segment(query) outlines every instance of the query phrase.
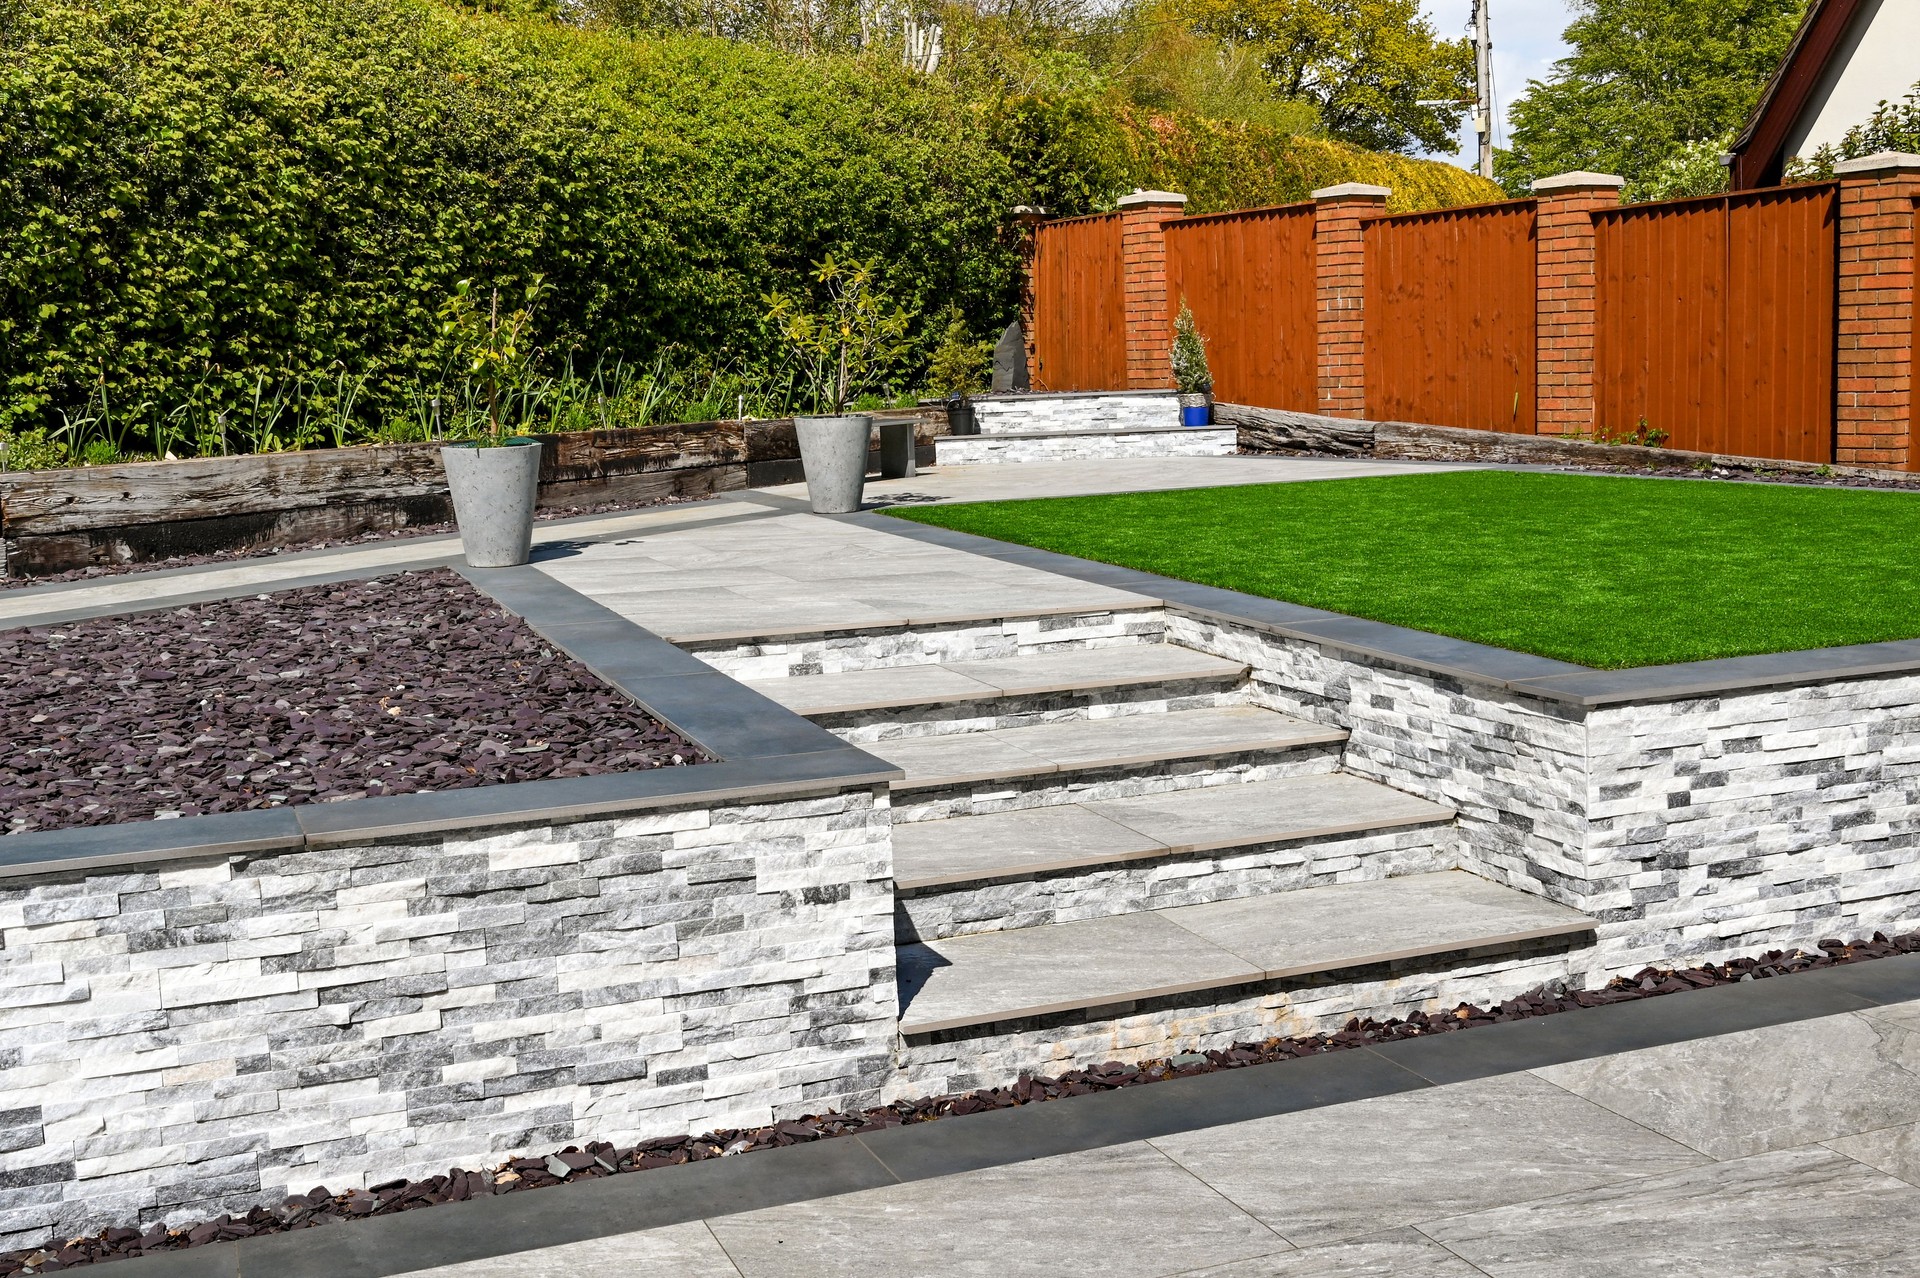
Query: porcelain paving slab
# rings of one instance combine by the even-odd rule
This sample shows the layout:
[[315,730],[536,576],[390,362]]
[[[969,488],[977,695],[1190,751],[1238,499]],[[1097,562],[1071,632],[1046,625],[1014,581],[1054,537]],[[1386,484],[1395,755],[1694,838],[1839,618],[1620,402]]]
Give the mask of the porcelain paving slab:
[[583,1273],[660,1273],[682,1278],[739,1278],[739,1272],[705,1223],[696,1221],[654,1229],[411,1271],[396,1278],[574,1278]]
[[1540,1068],[1535,1074],[1715,1157],[1734,1158],[1920,1121],[1920,1031],[1890,1021],[1849,1013]]
[[1826,1147],[1916,1186],[1920,1186],[1920,1123],[1913,1123],[1822,1141]]
[[907,890],[1020,874],[1039,873],[1167,854],[1169,849],[1159,841],[1118,824],[1080,805],[1062,805],[975,816],[901,824],[892,829],[896,887]]
[[1179,1278],[1484,1278],[1483,1272],[1412,1228],[1404,1228],[1373,1237],[1301,1249],[1190,1271]]
[[1911,1226],[1920,1211],[1920,1189],[1822,1148],[1788,1150],[1527,1202],[1422,1225],[1422,1230],[1494,1278],[1611,1278],[1631,1274],[1655,1274],[1677,1278],[1800,1278],[1804,1275],[1895,1278],[1920,1272],[1920,1235]]
[[910,1275],[917,1278],[1112,1278],[1118,1275],[1168,1274],[1196,1264],[1216,1263],[1273,1252],[1286,1245],[1242,1211],[1144,1143],[1134,1143],[872,1190],[814,1203],[770,1209],[713,1220],[710,1227],[745,1278],[820,1278],[825,1275]]
[[1452,820],[1453,810],[1347,773],[1331,773],[1087,803],[1087,809],[1160,842],[1177,852],[1208,850]]
[[1326,1244],[1519,1201],[1695,1167],[1708,1161],[1703,1155],[1533,1077],[1511,1075],[1155,1138],[1151,1143],[1298,1247]]
[[1022,1017],[1260,980],[1260,970],[1242,958],[1207,943],[1152,913],[1136,913],[902,946],[897,951],[902,1003],[901,1033],[919,1034]]
[[1126,644],[1106,647],[1037,654],[1010,660],[950,663],[947,668],[1012,695],[1115,686],[1123,684],[1235,679],[1246,675],[1246,665],[1170,644]]
[[893,785],[895,793],[914,788],[954,785],[1050,774],[1059,770],[1055,763],[1000,739],[995,733],[969,733],[894,739],[872,743],[862,748],[907,773],[904,780]]
[[820,675],[808,675],[748,681],[748,686],[800,715],[815,715],[967,701],[992,698],[1000,695],[996,688],[949,667],[932,664],[885,667]]
[[1462,871],[1444,871],[1357,883],[1331,885],[1158,911],[1162,916],[1208,942],[1239,955],[1262,968],[1269,979],[1531,939],[1591,932],[1595,924],[1587,916],[1543,899],[1494,884]]

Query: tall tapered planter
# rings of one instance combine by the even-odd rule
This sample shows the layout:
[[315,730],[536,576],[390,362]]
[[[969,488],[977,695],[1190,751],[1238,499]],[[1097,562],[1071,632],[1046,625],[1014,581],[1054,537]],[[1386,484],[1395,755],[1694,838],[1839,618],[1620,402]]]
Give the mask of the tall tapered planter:
[[515,437],[496,445],[456,444],[443,447],[442,455],[467,563],[475,567],[501,567],[523,565],[529,561],[537,495],[541,449],[539,440]]
[[860,508],[869,452],[872,424],[870,414],[794,418],[795,426],[811,507],[815,513],[828,514],[852,513]]

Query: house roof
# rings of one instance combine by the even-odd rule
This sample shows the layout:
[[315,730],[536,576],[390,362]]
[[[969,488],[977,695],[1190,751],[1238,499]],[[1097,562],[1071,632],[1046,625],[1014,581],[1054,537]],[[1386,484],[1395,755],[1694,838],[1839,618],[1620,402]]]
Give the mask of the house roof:
[[1731,184],[1736,191],[1779,184],[1787,157],[1784,153],[1791,132],[1862,6],[1862,0],[1813,0],[1785,55],[1732,149]]

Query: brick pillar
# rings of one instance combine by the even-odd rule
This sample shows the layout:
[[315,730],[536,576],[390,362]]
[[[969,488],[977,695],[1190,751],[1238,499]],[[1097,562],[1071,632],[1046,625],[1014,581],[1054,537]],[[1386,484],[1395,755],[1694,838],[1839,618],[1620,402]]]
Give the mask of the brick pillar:
[[1164,224],[1183,217],[1187,196],[1178,193],[1137,190],[1117,201],[1122,217],[1124,316],[1128,389],[1158,389],[1172,386]]
[[1593,430],[1595,414],[1594,362],[1596,299],[1594,211],[1619,206],[1623,177],[1586,172],[1571,172],[1538,180],[1531,185],[1536,201],[1536,415],[1538,435],[1585,435]]
[[1317,342],[1318,411],[1327,416],[1362,418],[1366,416],[1364,330],[1364,227],[1383,214],[1390,188],[1358,183],[1349,183],[1314,191]]
[[1913,441],[1913,361],[1916,248],[1916,200],[1920,200],[1920,155],[1884,153],[1836,164],[1840,187],[1837,321],[1835,461],[1842,464],[1920,469],[1920,453]]

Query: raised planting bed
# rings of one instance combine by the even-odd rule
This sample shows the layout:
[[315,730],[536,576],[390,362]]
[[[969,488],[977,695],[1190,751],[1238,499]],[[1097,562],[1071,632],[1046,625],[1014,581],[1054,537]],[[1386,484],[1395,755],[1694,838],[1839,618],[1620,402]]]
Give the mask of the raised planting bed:
[[440,569],[48,627],[0,631],[0,794],[5,834],[659,768],[705,761],[701,751],[451,571]]
[[1816,952],[1778,950],[1682,969],[1650,967],[1594,990],[1542,989],[1489,1007],[1464,1003],[1448,1010],[1387,1019],[1355,1018],[1338,1032],[1274,1038],[1136,1063],[1090,1062],[1051,1076],[1024,1074],[1010,1086],[900,1101],[855,1112],[831,1111],[751,1129],[726,1129],[626,1143],[586,1140],[549,1153],[512,1156],[479,1170],[456,1169],[420,1179],[398,1178],[337,1192],[323,1185],[267,1205],[199,1221],[112,1228],[0,1254],[0,1278],[69,1268],[414,1211],[438,1205],[670,1167],[757,1151],[1069,1098],[1604,1006],[1920,952],[1920,934],[1876,935],[1869,940],[1823,941]]
[[1617,669],[1920,637],[1920,497],[1913,493],[1497,471],[1491,470],[888,510],[890,515],[1189,581],[1603,669]]

